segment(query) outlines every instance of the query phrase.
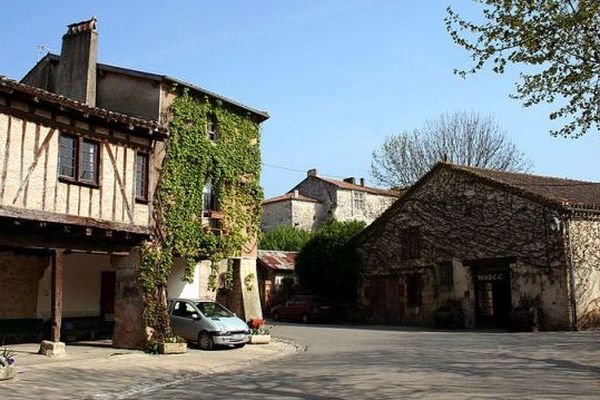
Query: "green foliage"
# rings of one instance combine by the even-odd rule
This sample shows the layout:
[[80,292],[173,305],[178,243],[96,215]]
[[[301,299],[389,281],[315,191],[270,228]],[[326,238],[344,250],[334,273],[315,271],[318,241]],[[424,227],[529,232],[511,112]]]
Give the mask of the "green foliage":
[[355,251],[351,244],[350,239],[365,228],[365,223],[357,221],[340,222],[332,220],[317,231],[301,250],[297,257],[295,270],[303,286],[316,294],[326,297],[335,302],[346,302],[355,300],[359,263],[356,258]]
[[259,248],[265,250],[294,251],[299,251],[308,241],[312,236],[311,232],[292,226],[279,226],[269,232],[263,233],[260,239]]
[[[260,167],[259,130],[258,123],[248,115],[243,115],[230,109],[220,101],[212,101],[207,97],[198,100],[185,90],[174,101],[171,108],[170,134],[160,179],[154,201],[157,222],[155,240],[144,247],[140,281],[146,300],[146,322],[156,329],[160,338],[170,334],[166,312],[166,302],[162,297],[173,262],[173,257],[178,256],[188,260],[184,278],[191,282],[196,262],[202,258],[207,258],[212,261],[212,271],[208,284],[210,290],[216,290],[218,265],[221,260],[240,255],[245,244],[258,233],[263,194],[259,183]],[[215,233],[203,220],[203,191],[208,178],[217,190],[222,218],[220,222],[221,233]],[[207,133],[207,122],[210,118],[216,120],[218,131],[216,141],[209,140]],[[226,280],[231,284],[233,264],[229,261]]]
[[489,63],[495,73],[504,73],[507,64],[516,64],[529,67],[526,73],[521,74],[521,82],[517,84],[517,93],[514,97],[522,101],[525,106],[561,101],[560,107],[549,115],[551,119],[570,119],[563,127],[550,133],[557,135],[578,137],[584,134],[593,126],[598,127],[600,120],[600,87],[598,83],[600,76],[600,42],[598,36],[600,29],[600,2],[593,0],[474,0],[482,5],[483,15],[481,23],[465,20],[451,7],[447,8],[446,27],[455,42],[469,52],[474,62],[472,69],[454,71],[462,76],[479,71]]

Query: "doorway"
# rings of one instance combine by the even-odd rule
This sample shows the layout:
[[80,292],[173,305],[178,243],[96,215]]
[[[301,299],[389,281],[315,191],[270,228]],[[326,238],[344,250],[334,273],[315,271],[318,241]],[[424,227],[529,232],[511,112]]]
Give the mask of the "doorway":
[[510,273],[508,265],[502,266],[489,267],[481,266],[475,269],[474,279],[475,279],[476,303],[477,311],[476,309],[477,326],[483,328],[508,328],[510,320],[510,311],[512,307],[511,296]]
[[114,321],[115,300],[116,286],[116,271],[102,271],[101,278],[101,290],[100,313],[103,321]]

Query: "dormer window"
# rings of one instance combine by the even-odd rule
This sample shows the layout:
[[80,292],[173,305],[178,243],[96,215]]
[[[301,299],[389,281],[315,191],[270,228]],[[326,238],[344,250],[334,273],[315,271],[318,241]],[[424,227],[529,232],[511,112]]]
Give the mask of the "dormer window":
[[207,138],[212,141],[216,141],[218,136],[218,122],[215,114],[209,114],[207,118],[207,127],[206,131],[207,133]]

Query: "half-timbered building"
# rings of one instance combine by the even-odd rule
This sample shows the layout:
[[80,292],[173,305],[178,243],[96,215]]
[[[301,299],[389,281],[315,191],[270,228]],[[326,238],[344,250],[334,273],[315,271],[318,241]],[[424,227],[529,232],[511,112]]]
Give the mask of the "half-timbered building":
[[0,280],[0,315],[2,319],[0,333],[5,341],[26,336],[40,336],[50,333],[51,340],[58,341],[63,336],[77,336],[79,328],[84,326],[87,334],[106,332],[112,334],[112,322],[117,322],[115,342],[121,340],[118,333],[126,333],[129,322],[119,320],[119,314],[127,305],[127,299],[115,297],[117,283],[136,291],[134,284],[119,276],[119,265],[131,264],[132,249],[150,236],[152,220],[152,203],[148,201],[156,185],[158,157],[168,132],[154,121],[128,116],[91,106],[1,77],[0,82]]
[[[147,339],[142,315],[144,306],[137,279],[140,256],[139,245],[152,235],[154,225],[153,198],[165,152],[171,104],[184,91],[195,97],[224,104],[229,112],[250,119],[257,127],[269,115],[201,88],[167,76],[97,63],[97,43],[96,18],[68,25],[60,55],[47,54],[18,83],[4,78],[0,82],[0,178],[0,281],[7,288],[0,291],[0,340],[37,340],[46,335],[54,341],[105,334],[113,337],[114,347],[141,348]],[[235,286],[227,296],[228,306],[246,319],[262,317],[256,279],[256,237],[250,237],[234,263]],[[198,260],[191,282],[182,280],[186,262],[176,257],[168,285],[169,297],[216,297],[217,293],[206,287],[211,266],[208,260]],[[205,196],[206,217],[201,223],[211,226],[220,213],[211,206],[217,204],[208,184]],[[241,290],[240,281],[253,277],[253,290]],[[217,140],[217,126],[206,126],[210,140]],[[248,146],[258,146],[258,137]]]

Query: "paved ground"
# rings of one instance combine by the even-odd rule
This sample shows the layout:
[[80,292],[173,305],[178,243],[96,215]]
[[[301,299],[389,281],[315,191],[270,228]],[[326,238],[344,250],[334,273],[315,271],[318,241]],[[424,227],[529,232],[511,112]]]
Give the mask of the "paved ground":
[[17,351],[17,375],[15,380],[0,382],[0,398],[41,400],[52,399],[116,399],[128,397],[143,398],[143,394],[150,389],[154,390],[168,384],[178,383],[192,379],[202,379],[209,374],[227,371],[252,368],[257,363],[264,363],[295,352],[297,347],[281,342],[265,345],[247,346],[241,349],[229,349],[207,352],[192,348],[186,354],[162,356],[155,356],[136,351],[112,349],[109,342],[76,343],[67,347],[69,354],[65,359],[52,359],[36,354],[40,344],[28,344],[9,346]]
[[128,398],[159,399],[399,399],[411,398],[462,399],[466,398],[537,399],[600,399],[600,333],[504,333],[423,331],[406,329],[396,330],[381,328],[357,328],[337,326],[306,326],[289,324],[275,327],[274,334],[307,343],[308,348],[306,352],[265,364],[257,364],[234,373],[215,374],[172,385],[150,393],[133,395]]

